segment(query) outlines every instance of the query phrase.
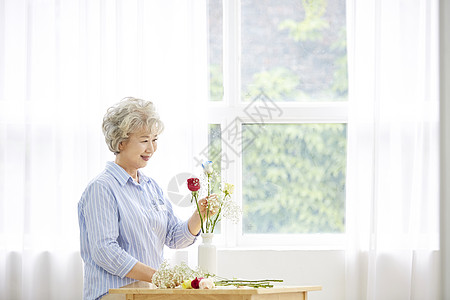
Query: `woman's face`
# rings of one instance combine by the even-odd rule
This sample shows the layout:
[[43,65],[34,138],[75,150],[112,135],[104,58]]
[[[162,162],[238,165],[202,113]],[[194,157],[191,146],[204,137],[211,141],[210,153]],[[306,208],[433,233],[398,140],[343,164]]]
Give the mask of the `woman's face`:
[[129,171],[130,170],[134,172],[136,170],[142,168],[146,166],[148,161],[156,150],[157,148],[157,135],[153,134],[147,130],[143,130],[138,132],[130,134],[128,139],[120,143],[119,148],[120,152],[116,158],[116,163],[122,166],[125,170]]

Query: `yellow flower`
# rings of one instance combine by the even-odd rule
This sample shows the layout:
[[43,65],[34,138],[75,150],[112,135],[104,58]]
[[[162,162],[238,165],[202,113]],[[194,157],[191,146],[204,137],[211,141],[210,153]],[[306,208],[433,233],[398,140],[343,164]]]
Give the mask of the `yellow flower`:
[[191,282],[191,280],[184,280],[182,284],[182,288],[185,289],[192,289]]
[[224,193],[230,195],[234,192],[235,185],[234,187],[234,185],[229,183],[225,183],[224,186]]

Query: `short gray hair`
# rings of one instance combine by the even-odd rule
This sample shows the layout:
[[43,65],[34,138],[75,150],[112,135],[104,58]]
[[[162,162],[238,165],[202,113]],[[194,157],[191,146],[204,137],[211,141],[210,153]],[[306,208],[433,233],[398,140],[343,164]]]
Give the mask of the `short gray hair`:
[[119,148],[119,144],[129,138],[129,135],[143,129],[149,130],[153,134],[160,134],[164,128],[163,122],[160,120],[158,115],[152,102],[140,99],[129,97],[123,99],[118,103],[108,109],[103,119],[102,127],[106,142],[110,151],[116,154],[120,153]]

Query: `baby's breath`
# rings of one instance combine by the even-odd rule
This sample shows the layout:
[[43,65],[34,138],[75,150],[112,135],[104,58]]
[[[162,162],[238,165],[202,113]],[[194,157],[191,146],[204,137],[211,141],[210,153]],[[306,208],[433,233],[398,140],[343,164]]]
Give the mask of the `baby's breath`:
[[157,272],[153,276],[152,282],[159,288],[163,289],[170,288],[176,288],[182,285],[184,281],[188,280],[189,282],[195,278],[210,278],[216,286],[235,286],[240,287],[244,286],[257,288],[266,287],[264,288],[273,287],[273,282],[283,282],[283,280],[275,279],[253,280],[232,279],[228,279],[209,274],[205,274],[200,269],[192,270],[185,262],[171,267],[168,262],[164,261]]
[[222,207],[222,216],[236,224],[238,223],[242,213],[241,207],[234,201],[233,201],[229,198],[225,198]]
[[181,285],[184,280],[191,279],[195,277],[202,277],[205,275],[201,271],[197,270],[197,271],[192,270],[187,264],[183,262],[180,264],[172,267],[166,260],[161,265],[158,271],[153,275],[152,282],[159,288],[175,288]]
[[218,212],[222,204],[222,202],[219,197],[212,197],[208,199],[208,206],[211,213],[213,213],[213,214]]

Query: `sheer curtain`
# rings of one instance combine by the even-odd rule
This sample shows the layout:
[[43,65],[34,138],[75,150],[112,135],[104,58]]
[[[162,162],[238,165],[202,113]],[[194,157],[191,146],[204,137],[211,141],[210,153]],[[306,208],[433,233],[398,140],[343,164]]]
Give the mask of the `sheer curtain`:
[[[193,107],[206,96],[205,57],[205,11],[203,1],[169,0],[154,1],[134,0],[0,0],[0,299],[81,299],[82,285],[82,265],[79,253],[79,236],[77,214],[77,202],[87,183],[104,168],[106,161],[115,159],[108,151],[101,132],[101,121],[107,107],[127,96],[139,97],[154,101],[166,126],[166,132],[161,136],[159,149],[147,168],[146,173],[162,182],[181,171],[189,170],[189,161],[193,156],[188,146],[192,128],[188,126]],[[166,164],[175,157],[179,158],[179,163]]]
[[372,0],[368,1],[348,1],[349,81],[350,87],[348,135],[349,148],[347,225],[348,247],[346,254],[346,299],[439,299],[439,121],[438,68],[438,3],[434,0],[405,1],[401,0]]

